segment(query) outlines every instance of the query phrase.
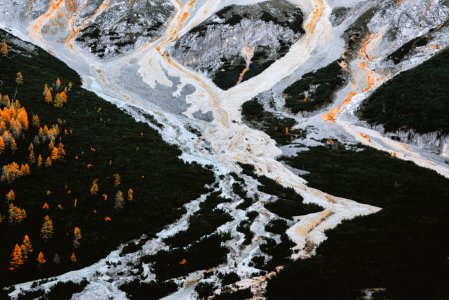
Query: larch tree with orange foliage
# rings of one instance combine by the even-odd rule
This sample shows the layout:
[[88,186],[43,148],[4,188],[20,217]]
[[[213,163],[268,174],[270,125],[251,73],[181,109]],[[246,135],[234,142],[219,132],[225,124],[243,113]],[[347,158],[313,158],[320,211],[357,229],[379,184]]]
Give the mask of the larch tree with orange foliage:
[[60,93],[59,94],[60,98],[61,97],[63,104],[66,104],[68,100],[68,97],[65,91],[64,91]]
[[33,247],[29,237],[27,233],[24,237],[22,244],[25,248],[28,253],[32,253],[33,251]]
[[99,179],[95,179],[94,181],[93,179],[92,185],[90,191],[91,194],[93,195],[97,195],[99,191],[98,180]]
[[43,223],[40,231],[40,235],[45,242],[49,239],[53,237],[54,230],[53,223],[50,217],[48,215],[44,217],[44,223]]
[[44,99],[45,103],[52,103],[53,101],[53,97],[50,89],[47,88],[45,92]]
[[21,209],[20,207],[17,207],[11,203],[10,203],[8,211],[9,215],[9,223],[12,224],[19,224],[23,222],[23,221],[27,216],[25,209]]
[[6,198],[8,202],[11,202],[15,200],[16,198],[14,190],[11,189],[6,195]]
[[40,252],[39,253],[36,259],[36,260],[39,266],[39,267],[46,263],[46,260],[42,251]]
[[7,57],[9,52],[8,46],[6,41],[4,38],[2,42],[1,53],[3,57]]
[[58,91],[61,87],[61,81],[58,77],[55,83],[55,86]]
[[18,115],[17,118],[20,123],[21,124],[23,128],[28,129],[29,127],[29,122],[28,115],[25,109],[26,108],[21,107],[18,111]]
[[5,150],[5,144],[2,137],[0,137],[0,154],[4,152]]
[[61,141],[58,145],[58,150],[59,158],[64,158],[66,154],[64,147],[64,146]]
[[39,155],[38,158],[38,164],[37,162],[38,168],[41,168],[43,163],[43,160],[41,155]]
[[10,142],[10,148],[13,153],[15,153],[18,149],[17,143],[16,142],[14,138],[12,138]]
[[52,166],[52,162],[50,157],[47,157],[47,158],[45,162],[45,166],[48,167]]
[[51,159],[54,160],[58,160],[59,158],[59,153],[58,148],[54,147],[51,153]]
[[29,161],[31,165],[32,163],[32,165],[36,163],[36,161],[35,154],[33,149],[31,149],[30,152],[29,157]]
[[36,128],[40,128],[40,120],[38,115],[36,114],[34,114],[32,118],[32,122],[34,127]]
[[74,248],[78,248],[80,245],[80,241],[82,237],[81,231],[79,227],[75,226],[77,227],[74,227],[74,237],[73,244]]
[[54,101],[54,107],[60,108],[63,107],[64,101],[61,96],[60,94],[56,94]]
[[11,255],[10,268],[8,269],[12,271],[18,269],[23,266],[24,262],[22,256],[22,251],[19,245],[17,244],[16,244],[13,251]]
[[75,253],[73,252],[70,257],[70,260],[74,263],[78,262],[77,261],[77,258]]

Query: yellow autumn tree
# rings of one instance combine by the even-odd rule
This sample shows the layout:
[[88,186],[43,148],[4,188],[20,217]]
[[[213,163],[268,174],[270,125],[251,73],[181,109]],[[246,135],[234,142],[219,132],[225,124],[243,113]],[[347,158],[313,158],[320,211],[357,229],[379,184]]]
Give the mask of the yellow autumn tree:
[[9,270],[13,271],[23,266],[24,262],[22,258],[22,251],[19,245],[17,244],[16,244],[12,253],[11,256],[10,266]]
[[38,164],[37,164],[40,169],[42,167],[43,161],[41,160],[43,160],[41,155],[39,155],[38,158]]
[[134,199],[133,194],[134,193],[132,188],[131,187],[128,191],[127,201],[128,199],[128,201],[132,201]]
[[40,231],[40,235],[44,240],[45,242],[49,239],[53,237],[54,230],[53,223],[50,217],[48,215],[44,217],[44,223],[43,223]]
[[8,46],[6,41],[4,38],[2,42],[1,53],[3,57],[7,57],[9,52]]

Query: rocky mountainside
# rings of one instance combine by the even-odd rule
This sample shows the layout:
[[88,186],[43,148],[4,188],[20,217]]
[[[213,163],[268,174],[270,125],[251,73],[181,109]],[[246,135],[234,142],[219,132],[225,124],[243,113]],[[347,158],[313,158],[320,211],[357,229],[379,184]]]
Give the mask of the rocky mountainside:
[[[165,141],[179,148],[181,159],[188,163],[194,162],[213,172],[215,179],[198,198],[177,203],[176,220],[168,218],[164,227],[137,233],[141,237],[123,244],[93,265],[73,265],[71,272],[44,279],[49,269],[39,269],[33,276],[45,280],[17,284],[5,291],[11,298],[52,296],[63,290],[74,299],[141,299],[148,296],[170,299],[331,299],[444,299],[449,297],[447,286],[449,247],[444,237],[447,232],[449,161],[446,57],[449,45],[449,2],[445,0],[144,0],[0,0],[0,27],[17,37],[6,42],[28,49],[39,46],[77,72],[84,87],[156,130]],[[165,199],[160,190],[155,199]],[[110,137],[118,144],[120,137]]]

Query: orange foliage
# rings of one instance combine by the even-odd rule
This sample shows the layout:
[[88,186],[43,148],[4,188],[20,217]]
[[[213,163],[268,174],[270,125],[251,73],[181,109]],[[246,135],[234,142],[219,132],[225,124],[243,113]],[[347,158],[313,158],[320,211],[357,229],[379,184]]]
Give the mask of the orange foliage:
[[45,264],[46,262],[46,260],[42,251],[40,252],[39,253],[36,260],[39,266]]
[[10,266],[9,270],[12,271],[17,269],[21,267],[24,263],[23,259],[22,258],[22,251],[19,245],[17,244],[16,244],[12,253],[11,256]]

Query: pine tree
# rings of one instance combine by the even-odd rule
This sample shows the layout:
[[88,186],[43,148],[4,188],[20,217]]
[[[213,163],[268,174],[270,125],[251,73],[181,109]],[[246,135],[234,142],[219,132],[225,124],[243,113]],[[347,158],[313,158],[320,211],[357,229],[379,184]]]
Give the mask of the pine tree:
[[128,199],[128,201],[132,201],[134,199],[133,196],[133,190],[131,187],[128,191],[127,201]]
[[115,200],[114,209],[119,210],[123,209],[124,205],[124,201],[123,194],[120,190],[116,192]]
[[53,262],[55,265],[59,265],[60,263],[60,258],[58,254],[57,253],[54,255]]
[[94,181],[93,179],[92,185],[90,191],[91,194],[93,195],[97,195],[98,191],[99,191],[98,180],[99,179],[95,179]]
[[41,237],[43,238],[45,242],[49,239],[52,238],[54,232],[53,223],[49,216],[48,215],[44,217],[44,222],[42,225],[40,232]]
[[6,200],[7,198],[8,202],[11,202],[15,200],[16,196],[15,197],[15,192],[11,189],[6,195]]
[[8,46],[6,41],[4,38],[2,42],[1,53],[3,57],[7,57],[9,52]]
[[46,263],[46,260],[42,251],[40,252],[39,253],[36,260],[39,266],[39,267]]
[[16,244],[13,251],[11,255],[10,267],[9,270],[15,270],[23,266],[24,262],[22,258],[22,252],[20,246],[17,244]]
[[82,238],[81,231],[79,227],[74,227],[74,237],[73,244],[74,248],[78,248],[80,245],[80,239]]

